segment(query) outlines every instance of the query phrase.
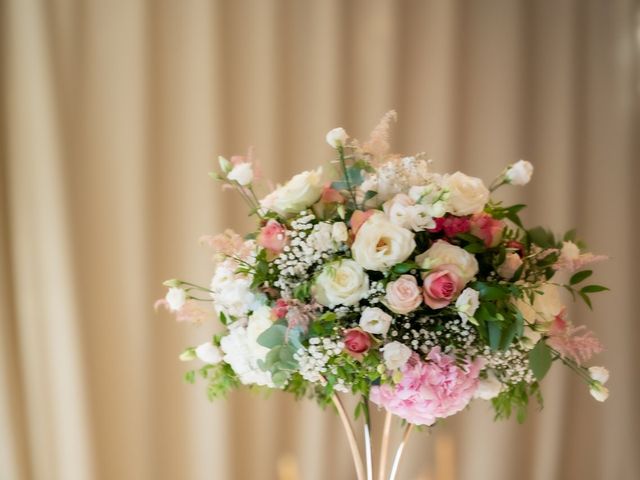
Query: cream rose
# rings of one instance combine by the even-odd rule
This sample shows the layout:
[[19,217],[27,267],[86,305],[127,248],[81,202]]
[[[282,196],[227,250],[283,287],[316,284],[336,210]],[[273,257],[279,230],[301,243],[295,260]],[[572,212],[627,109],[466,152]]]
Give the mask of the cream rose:
[[560,315],[565,308],[560,295],[559,287],[546,283],[536,290],[543,292],[535,295],[533,305],[527,300],[520,299],[516,301],[516,306],[520,311],[528,324],[535,325],[537,330],[546,330],[546,327],[554,320],[556,316]]
[[388,283],[386,287],[386,293],[384,302],[387,307],[394,312],[400,314],[406,314],[414,310],[420,306],[422,302],[422,291],[418,285],[416,278],[410,275],[402,275],[396,280]]
[[443,188],[449,192],[447,209],[450,213],[460,216],[482,212],[489,199],[489,191],[486,187],[481,179],[474,177],[468,176],[460,172],[456,172],[443,178]]
[[416,247],[414,236],[412,232],[389,221],[383,213],[375,213],[359,229],[351,249],[353,257],[357,263],[368,270],[383,271],[407,259]]
[[318,276],[314,285],[314,295],[319,304],[332,308],[338,305],[354,305],[365,296],[369,288],[369,280],[367,275],[361,266],[353,260],[345,259],[327,264]]
[[299,212],[315,203],[321,196],[323,188],[322,179],[322,167],[316,170],[306,171],[298,174],[291,178],[285,185],[278,188],[262,199],[260,203],[262,207],[276,212],[284,216]]
[[455,272],[464,284],[468,283],[478,272],[479,268],[476,258],[470,253],[459,247],[442,240],[438,240],[424,253],[416,257],[416,261],[422,268],[433,269],[441,265],[448,265],[455,268]]
[[392,317],[381,309],[377,307],[366,307],[361,315],[359,323],[360,328],[364,331],[371,334],[378,334],[385,335],[389,329],[392,321]]

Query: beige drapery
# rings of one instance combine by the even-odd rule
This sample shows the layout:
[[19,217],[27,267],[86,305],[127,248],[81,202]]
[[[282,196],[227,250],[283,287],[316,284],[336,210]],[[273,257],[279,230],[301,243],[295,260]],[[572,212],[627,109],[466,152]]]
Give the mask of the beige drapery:
[[[542,385],[547,405],[523,426],[510,422],[493,424],[488,406],[479,404],[434,429],[414,436],[400,478],[490,480],[631,479],[640,475],[639,397],[637,292],[638,116],[638,1],[632,0],[320,1],[156,1],[4,0],[0,5],[1,70],[0,189],[0,476],[1,480],[273,479],[278,459],[288,455],[296,460],[305,480],[353,478],[346,443],[334,415],[277,394],[265,399],[237,393],[226,402],[208,404],[202,386],[185,386],[177,353],[208,335],[213,327],[189,328],[151,310],[152,301],[164,293],[159,283],[172,275],[206,282],[210,271],[207,252],[196,245],[198,236],[231,226],[241,230],[249,225],[237,198],[220,191],[207,176],[217,154],[231,155],[254,145],[268,174],[277,181],[332,157],[322,137],[329,128],[340,125],[361,138],[388,108],[399,111],[393,146],[401,152],[426,151],[440,171],[459,168],[489,180],[507,163],[525,157],[537,165],[533,184],[503,193],[503,199],[530,203],[527,220],[565,230],[575,224],[594,250],[610,254],[613,259],[598,268],[596,278],[614,290],[596,299],[594,314],[579,306],[571,314],[593,328],[609,348],[596,360],[610,366],[612,397],[603,405],[595,403],[579,380],[557,367]],[[456,463],[433,469],[436,439],[439,450],[454,451]]]

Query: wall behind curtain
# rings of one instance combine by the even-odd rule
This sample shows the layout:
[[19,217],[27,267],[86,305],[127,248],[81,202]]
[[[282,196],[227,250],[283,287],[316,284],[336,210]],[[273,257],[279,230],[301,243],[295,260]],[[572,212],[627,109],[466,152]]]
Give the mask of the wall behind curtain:
[[[558,367],[543,383],[547,407],[521,427],[513,421],[493,424],[489,407],[483,403],[413,439],[400,478],[486,480],[638,479],[640,329],[637,318],[638,152],[638,0],[319,1],[156,1],[4,0],[0,5],[2,61],[0,75],[0,476],[2,480],[274,479],[278,459],[292,454],[309,480],[353,478],[347,447],[334,415],[274,393],[266,401],[241,392],[220,403],[208,404],[202,386],[186,386],[181,378],[186,367],[175,358],[183,347],[203,340],[215,327],[190,328],[152,310],[153,301],[164,294],[160,282],[173,276],[207,282],[211,264],[197,237],[231,226],[241,231],[250,225],[237,198],[221,191],[208,177],[217,154],[230,155],[254,146],[268,175],[278,181],[331,158],[323,133],[338,125],[363,138],[384,112],[395,107],[400,117],[394,132],[394,149],[405,152],[425,151],[440,172],[459,168],[488,181],[508,163],[525,157],[537,166],[532,185],[500,194],[506,200],[530,203],[527,221],[547,224],[560,232],[576,225],[593,251],[611,254],[611,260],[597,269],[597,279],[614,290],[596,299],[596,313],[577,306],[571,315],[593,328],[609,348],[596,360],[610,366],[612,396],[606,404],[596,404],[580,381]],[[432,463],[438,437],[454,447],[454,470]]]

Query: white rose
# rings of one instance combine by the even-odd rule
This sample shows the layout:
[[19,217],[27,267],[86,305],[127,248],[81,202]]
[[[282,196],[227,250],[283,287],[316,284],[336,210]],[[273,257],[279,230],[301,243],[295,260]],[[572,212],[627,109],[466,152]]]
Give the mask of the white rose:
[[165,299],[167,302],[171,311],[175,311],[180,310],[186,301],[186,292],[181,288],[176,288],[174,287],[169,289],[166,295]]
[[332,227],[332,238],[334,242],[338,243],[342,243],[348,241],[348,230],[346,224],[343,222],[335,222]]
[[426,229],[435,227],[435,222],[431,216],[429,208],[425,205],[416,204],[408,195],[401,193],[395,196],[383,204],[383,210],[392,223],[405,228],[416,231],[423,231]]
[[517,270],[518,270],[523,263],[521,256],[514,252],[506,253],[505,259],[502,264],[498,267],[497,272],[501,277],[508,280],[512,278]]
[[590,386],[590,393],[593,398],[600,402],[606,401],[609,395],[609,391],[608,388],[597,382]]
[[388,370],[396,370],[402,368],[408,361],[412,354],[412,350],[408,347],[400,342],[395,341],[387,344],[381,349],[383,352],[383,359]]
[[593,366],[588,369],[590,377],[595,381],[600,382],[598,383],[605,384],[608,380],[610,375],[608,370],[604,367],[600,366]]
[[274,211],[279,214],[285,216],[289,214],[297,213],[314,204],[320,197],[322,193],[322,167],[316,170],[306,171],[298,174],[291,178],[285,185],[278,188],[262,199],[260,203],[262,207]]
[[455,173],[444,177],[443,182],[443,186],[449,193],[448,202],[448,211],[454,215],[463,216],[482,212],[489,199],[489,191],[486,187],[481,179],[474,177],[468,176],[460,172]]
[[377,307],[366,307],[362,313],[360,318],[359,325],[363,331],[373,334],[378,334],[385,335],[389,329],[392,321],[392,317],[381,309]]
[[369,289],[369,280],[367,275],[361,266],[353,260],[347,259],[326,264],[316,280],[314,287],[314,295],[319,304],[332,308],[338,305],[355,305],[366,295]]
[[339,146],[343,146],[348,138],[348,136],[344,128],[339,127],[333,129],[326,134],[326,140],[329,145],[334,148],[338,148]]
[[513,164],[508,167],[505,173],[505,180],[509,183],[513,185],[520,186],[526,185],[530,181],[533,171],[533,165],[529,162],[524,160],[520,160]]
[[473,317],[479,306],[479,292],[470,288],[465,288],[457,299],[455,305],[459,315],[464,324],[468,321],[474,323]]
[[450,265],[456,267],[455,272],[466,285],[479,271],[478,263],[474,255],[459,247],[442,240],[438,240],[424,253],[416,257],[416,262],[424,268],[431,269],[441,265]]
[[242,186],[249,185],[253,180],[253,169],[251,163],[244,162],[242,163],[236,164],[226,177],[230,180],[235,181]]
[[482,379],[479,380],[477,389],[474,394],[474,398],[477,398],[486,400],[490,400],[498,396],[502,389],[502,384],[492,372],[488,372],[486,379]]
[[416,247],[413,232],[392,223],[382,213],[375,213],[359,229],[351,249],[353,257],[361,266],[368,270],[383,271],[407,259]]
[[195,348],[195,354],[198,359],[207,364],[213,365],[218,363],[222,361],[223,357],[223,353],[220,348],[214,345],[210,342],[202,344]]

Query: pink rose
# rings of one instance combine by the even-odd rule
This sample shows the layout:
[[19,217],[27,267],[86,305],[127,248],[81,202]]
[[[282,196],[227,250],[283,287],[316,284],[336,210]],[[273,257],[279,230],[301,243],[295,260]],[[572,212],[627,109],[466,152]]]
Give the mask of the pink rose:
[[275,220],[271,218],[261,230],[257,238],[257,243],[271,253],[276,255],[280,253],[287,244],[287,232],[284,226]]
[[356,235],[361,226],[377,211],[372,209],[367,211],[355,210],[352,215],[350,220],[350,224],[354,235]]
[[416,309],[422,302],[422,294],[420,288],[418,287],[416,278],[410,275],[402,275],[396,280],[388,283],[386,289],[386,305],[394,312],[400,314],[406,314]]
[[330,186],[330,184],[326,184],[323,189],[320,201],[323,203],[344,203],[345,199],[343,195],[338,191]]
[[448,269],[446,265],[442,265],[427,275],[424,280],[423,289],[423,297],[426,304],[433,309],[440,309],[450,304],[453,298],[462,288],[462,283],[457,275]]
[[486,247],[494,247],[501,241],[504,224],[502,221],[495,219],[486,213],[482,212],[483,213],[474,214],[471,218],[471,224],[470,233],[484,241]]
[[370,348],[371,344],[371,337],[365,332],[359,328],[353,328],[345,331],[344,334],[344,341],[347,352],[354,357],[358,358]]

